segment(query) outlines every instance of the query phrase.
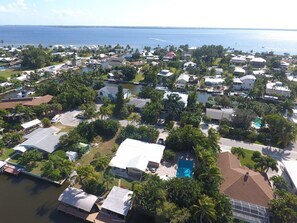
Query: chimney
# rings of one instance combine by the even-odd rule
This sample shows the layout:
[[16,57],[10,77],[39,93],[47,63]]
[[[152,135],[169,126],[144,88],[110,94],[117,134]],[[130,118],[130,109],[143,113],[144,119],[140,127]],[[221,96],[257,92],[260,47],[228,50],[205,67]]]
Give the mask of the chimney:
[[246,172],[245,176],[244,177],[244,181],[246,182],[247,181],[249,176],[249,172]]

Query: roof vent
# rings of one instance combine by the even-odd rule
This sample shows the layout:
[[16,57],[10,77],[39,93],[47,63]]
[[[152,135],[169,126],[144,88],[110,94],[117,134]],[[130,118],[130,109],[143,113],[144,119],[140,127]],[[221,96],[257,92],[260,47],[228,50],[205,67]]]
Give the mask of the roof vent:
[[247,181],[249,176],[249,172],[246,172],[245,176],[244,177],[244,181],[246,182]]

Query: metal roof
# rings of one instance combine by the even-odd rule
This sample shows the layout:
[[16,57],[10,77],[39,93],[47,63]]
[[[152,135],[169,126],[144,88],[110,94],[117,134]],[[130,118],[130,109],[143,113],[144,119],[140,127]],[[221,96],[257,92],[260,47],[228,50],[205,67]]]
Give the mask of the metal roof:
[[74,207],[78,208],[87,212],[90,212],[92,208],[98,199],[98,197],[97,196],[86,193],[82,190],[71,187],[67,187],[59,197],[58,200],[61,202]]
[[121,187],[114,186],[109,194],[102,204],[102,208],[124,216],[126,216],[131,208],[132,204],[131,195],[132,197],[133,192],[129,190],[121,188]]
[[27,129],[37,125],[40,125],[41,123],[42,122],[38,119],[34,119],[34,120],[21,124],[21,126],[25,129]]
[[20,146],[23,146],[27,148],[31,148],[31,147],[44,151],[48,153],[52,153],[58,146],[60,137],[66,133],[56,133],[61,130],[60,129],[53,127],[49,127],[51,128],[39,128],[29,134],[24,136],[25,139],[27,139],[26,141],[20,144]]

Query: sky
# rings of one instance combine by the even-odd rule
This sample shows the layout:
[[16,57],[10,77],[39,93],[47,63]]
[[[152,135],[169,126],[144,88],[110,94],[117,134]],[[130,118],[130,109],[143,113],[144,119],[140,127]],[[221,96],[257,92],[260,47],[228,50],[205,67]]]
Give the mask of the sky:
[[0,25],[75,25],[98,26],[150,26],[173,27],[203,27],[226,28],[261,28],[284,29],[297,29],[297,17],[296,8],[297,4],[296,0],[250,0],[246,1],[234,0],[0,0]]

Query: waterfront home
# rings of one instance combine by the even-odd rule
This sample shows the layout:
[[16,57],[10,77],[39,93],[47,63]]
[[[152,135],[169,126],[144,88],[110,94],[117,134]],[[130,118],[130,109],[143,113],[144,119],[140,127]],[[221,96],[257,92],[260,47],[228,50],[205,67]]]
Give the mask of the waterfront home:
[[262,58],[258,57],[256,57],[250,60],[250,64],[255,68],[264,68],[266,64],[266,60]]
[[221,171],[223,179],[220,189],[223,193],[230,197],[232,206],[233,214],[235,219],[242,220],[248,222],[258,222],[265,223],[269,222],[268,207],[270,201],[274,198],[272,189],[269,182],[267,177],[258,172],[251,170],[246,167],[240,165],[240,161],[233,154],[229,152],[218,153],[218,166]]
[[60,129],[57,128],[52,126],[53,127],[47,128],[39,128],[28,134],[23,137],[26,140],[18,145],[13,149],[22,152],[24,152],[29,149],[34,148],[32,149],[37,149],[43,152],[47,153],[51,153],[55,151],[59,146],[59,140],[62,135],[67,134],[64,132],[60,132]]
[[175,95],[180,98],[179,102],[183,103],[184,107],[188,106],[187,105],[188,99],[188,94],[181,93],[177,92],[174,92],[166,91],[163,96],[163,100],[169,99],[168,98],[168,96],[173,95]]
[[190,75],[188,74],[184,73],[180,75],[177,79],[175,84],[176,88],[181,89],[185,89],[185,88],[187,85],[191,80],[193,81],[198,78],[194,77],[192,76],[194,75]]
[[174,74],[168,70],[164,70],[166,69],[162,70],[158,73],[158,76],[162,77],[169,78]]
[[240,67],[235,67],[233,74],[236,76],[240,76],[245,75],[246,71],[246,70]]
[[113,186],[112,190],[110,192],[104,201],[101,207],[100,214],[104,214],[117,217],[117,218],[125,220],[128,213],[132,206],[132,199],[133,191],[116,186]]
[[129,178],[130,176],[134,178],[140,179],[147,168],[158,168],[162,158],[165,146],[157,144],[144,142],[142,141],[126,138],[120,145],[114,157],[110,160],[109,166],[112,168],[110,173],[122,177]]
[[197,66],[197,64],[193,62],[189,61],[191,62],[188,62],[184,63],[183,68],[185,70],[188,68],[196,68]]
[[233,81],[233,89],[236,90],[251,90],[253,87],[256,80],[256,77],[253,75],[246,75],[240,78],[234,78]]
[[284,179],[288,182],[289,188],[290,186],[291,191],[297,195],[297,173],[296,168],[297,170],[297,161],[295,160],[283,160],[282,162],[284,166],[284,170],[286,170],[283,172],[285,175]]
[[232,120],[232,116],[234,115],[234,109],[221,108],[215,109],[217,108],[206,108],[206,116],[212,120],[219,121],[219,123],[222,119],[226,119],[230,121]]
[[[117,96],[118,91],[118,87],[114,86],[106,86],[98,90],[98,97],[101,99],[105,98],[109,98],[111,101],[115,101]],[[126,99],[131,96],[131,94],[129,90],[130,89],[123,89],[124,99]]]
[[291,91],[287,86],[283,86],[283,83],[281,82],[268,82],[266,85],[266,94],[271,95],[275,95],[285,97],[290,97],[291,95]]
[[223,86],[224,82],[224,77],[223,79],[221,75],[217,75],[215,76],[206,76],[204,77],[205,81],[205,85],[209,87],[212,87]]
[[0,103],[0,109],[13,109],[19,104],[30,107],[42,105],[40,104],[47,104],[52,100],[53,96],[49,95],[44,95],[46,96],[34,97],[16,98],[2,99]]
[[98,211],[98,207],[95,205],[98,200],[98,197],[94,195],[86,193],[83,190],[72,187],[67,187],[62,193],[57,200],[61,203],[60,204],[57,209],[61,211],[74,216],[80,218],[84,220],[87,220],[87,218],[90,214],[92,212]]
[[230,63],[234,64],[238,64],[238,65],[242,64],[246,64],[246,58],[243,56],[235,56],[231,58]]
[[110,68],[120,67],[124,65],[125,63],[125,62],[124,58],[118,57],[113,57],[109,58],[106,62],[101,63],[101,65],[103,68],[107,68],[112,69]]

